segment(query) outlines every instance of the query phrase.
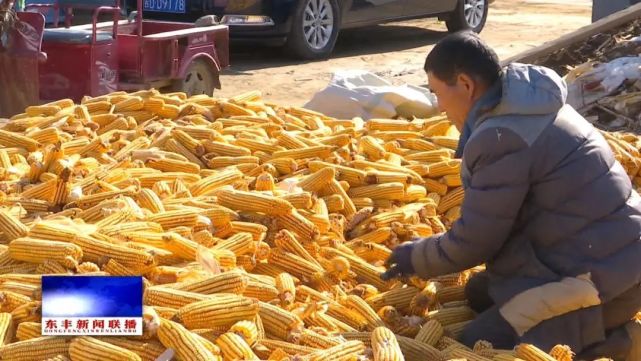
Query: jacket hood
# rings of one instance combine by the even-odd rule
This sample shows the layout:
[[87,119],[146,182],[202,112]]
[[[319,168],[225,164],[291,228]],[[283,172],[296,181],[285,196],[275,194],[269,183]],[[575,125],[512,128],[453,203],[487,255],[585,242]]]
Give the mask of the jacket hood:
[[568,89],[565,81],[554,71],[546,67],[516,63],[513,63],[504,68],[504,74],[501,80],[502,90],[502,95],[498,105],[491,112],[491,116],[510,115],[544,115],[556,113],[566,102]]

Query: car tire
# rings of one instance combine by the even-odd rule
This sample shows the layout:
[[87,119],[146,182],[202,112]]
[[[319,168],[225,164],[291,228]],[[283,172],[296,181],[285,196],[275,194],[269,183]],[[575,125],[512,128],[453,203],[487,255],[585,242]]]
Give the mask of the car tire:
[[216,85],[216,75],[210,63],[202,59],[196,59],[190,63],[185,73],[184,79],[175,79],[171,87],[172,91],[183,92],[190,96],[204,94],[212,96]]
[[337,0],[299,0],[292,18],[292,26],[287,38],[285,48],[289,53],[295,57],[310,60],[326,58],[332,53],[338,36],[340,24],[340,9]]
[[446,25],[449,32],[455,32],[463,30],[470,30],[480,34],[486,22],[488,14],[489,4],[489,0],[459,0],[456,9],[451,13],[449,15],[446,21]]

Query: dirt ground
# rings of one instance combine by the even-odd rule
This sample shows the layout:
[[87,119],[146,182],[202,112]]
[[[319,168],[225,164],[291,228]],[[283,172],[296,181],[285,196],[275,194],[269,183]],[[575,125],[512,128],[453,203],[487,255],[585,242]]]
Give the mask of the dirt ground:
[[[333,72],[340,69],[362,69],[370,71],[396,84],[424,85],[426,81],[422,68],[426,54],[439,39],[446,35],[445,25],[432,18],[394,23],[359,29],[341,31],[333,56],[328,60],[312,62],[301,62],[289,58],[277,49],[264,47],[233,46],[231,57],[231,67],[225,71],[221,79],[223,90],[215,92],[217,96],[228,97],[250,90],[260,90],[266,100],[289,105],[303,105],[318,91],[327,85]],[[481,35],[497,52],[502,59],[538,45],[589,24],[591,20],[591,0],[496,0],[490,9],[486,26]]]

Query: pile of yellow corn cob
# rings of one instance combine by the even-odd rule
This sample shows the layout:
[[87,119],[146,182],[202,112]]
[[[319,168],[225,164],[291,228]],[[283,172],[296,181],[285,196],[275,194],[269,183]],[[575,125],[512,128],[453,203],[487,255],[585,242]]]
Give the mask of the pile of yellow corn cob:
[[[94,98],[85,97],[79,106],[68,100],[32,107],[0,125],[0,346],[1,360],[154,360],[167,349],[173,349],[177,360],[372,360],[571,361],[571,349],[558,345],[548,354],[530,345],[521,345],[514,350],[497,350],[484,341],[470,349],[454,340],[475,315],[467,305],[463,291],[467,278],[482,267],[430,280],[381,281],[382,264],[396,244],[445,231],[459,216],[463,193],[459,176],[460,161],[452,158],[459,134],[443,116],[422,120],[340,120],[295,107],[282,107],[262,101],[257,91],[228,99],[160,93],[152,90],[128,94],[121,92]],[[145,276],[145,324],[143,337],[40,337],[41,274],[138,275]],[[608,139],[636,181],[639,168],[638,140],[627,135],[608,135]]]

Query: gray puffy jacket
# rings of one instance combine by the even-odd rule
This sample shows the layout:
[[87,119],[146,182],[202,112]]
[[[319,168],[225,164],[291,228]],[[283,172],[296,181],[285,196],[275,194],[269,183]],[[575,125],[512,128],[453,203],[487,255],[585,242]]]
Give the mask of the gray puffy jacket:
[[501,313],[521,336],[550,330],[537,330],[536,326],[561,315],[574,314],[564,321],[566,332],[575,332],[574,348],[603,339],[600,305],[611,300],[641,281],[641,202],[622,166],[616,161],[608,144],[600,133],[581,116],[565,103],[567,91],[564,81],[549,68],[520,64],[512,64],[505,68],[503,77],[477,104],[468,118],[469,139],[462,138],[462,175],[465,191],[461,217],[446,234],[417,241],[412,254],[412,263],[419,276],[426,278],[464,270],[485,262],[490,278],[490,294],[496,304],[502,306]]

